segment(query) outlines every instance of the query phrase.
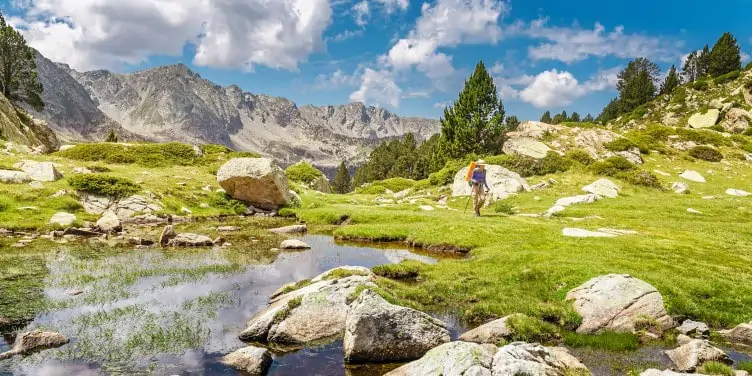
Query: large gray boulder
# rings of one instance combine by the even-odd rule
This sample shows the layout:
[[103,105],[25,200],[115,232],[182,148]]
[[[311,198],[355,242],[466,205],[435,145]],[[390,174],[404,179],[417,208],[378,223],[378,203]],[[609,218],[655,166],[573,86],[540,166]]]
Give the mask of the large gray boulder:
[[262,376],[266,375],[273,361],[270,352],[266,349],[252,346],[248,346],[235,351],[223,357],[220,361],[224,364],[243,372],[245,375],[252,376]]
[[555,134],[564,129],[563,126],[534,121],[525,121],[519,125],[515,131],[507,134],[508,139],[521,138],[531,138],[537,140],[542,140],[547,134]]
[[731,342],[744,344],[752,347],[752,322],[749,323],[741,324],[730,330],[722,331],[720,332],[725,338]]
[[693,372],[703,364],[712,361],[729,364],[733,364],[730,358],[721,350],[711,345],[707,340],[695,339],[675,349],[666,351],[666,355],[670,358],[674,365],[675,370],[683,372]]
[[26,173],[21,171],[5,170],[0,170],[0,183],[9,184],[21,184],[30,182],[32,180]]
[[384,376],[491,376],[493,358],[496,351],[495,346],[485,346],[474,343],[464,342],[451,342],[439,346],[432,349],[419,359],[389,372]]
[[[518,174],[500,166],[494,165],[486,165],[486,179],[491,191],[487,195],[488,200],[496,200],[508,198],[512,194],[524,191],[530,191],[527,181]],[[468,196],[472,194],[472,188],[464,179],[468,171],[468,167],[464,167],[455,175],[452,187],[452,196]]]
[[610,179],[602,178],[589,185],[585,186],[582,190],[588,193],[594,194],[599,196],[611,198],[615,198],[619,196],[620,188],[614,183]]
[[583,322],[577,330],[578,333],[595,333],[606,330],[620,332],[634,332],[636,324],[642,319],[649,318],[665,328],[673,327],[673,321],[666,312],[661,294],[651,285],[643,281],[628,275],[611,274],[594,278],[568,293],[566,299],[572,300],[576,311],[582,316]]
[[575,137],[575,144],[580,148],[585,150],[594,158],[598,159],[608,152],[607,151],[604,146],[605,144],[613,141],[618,138],[622,138],[620,135],[610,131],[602,129],[592,129],[590,130],[585,130],[578,133]]
[[517,342],[500,348],[494,357],[492,375],[497,376],[523,375],[534,376],[564,376],[568,366],[557,356],[555,352],[539,344],[531,344]]
[[221,187],[233,198],[247,202],[258,208],[266,210],[275,210],[292,202],[287,178],[283,170],[270,159],[266,158],[235,158],[224,164],[217,172],[217,179]]
[[514,332],[512,328],[508,324],[509,319],[515,315],[511,315],[490,322],[468,331],[463,334],[459,337],[459,341],[471,342],[481,344],[498,344],[510,339]]
[[707,338],[710,334],[710,330],[707,324],[702,322],[698,322],[691,320],[685,320],[682,325],[678,327],[678,331],[682,334],[693,337],[698,338]]
[[107,233],[118,232],[122,230],[122,224],[120,220],[115,213],[108,211],[96,222],[96,226],[99,230]]
[[719,124],[730,133],[741,133],[750,127],[749,119],[752,119],[752,114],[740,108],[731,108],[725,115],[724,120]]
[[709,128],[717,124],[720,114],[720,110],[716,109],[710,109],[705,113],[697,113],[691,116],[688,121],[688,125],[692,128],[697,128],[695,129],[704,128]]
[[502,151],[506,154],[511,155],[519,155],[539,159],[544,158],[551,149],[545,144],[532,138],[520,137],[522,138],[511,138],[504,142],[503,149]]
[[75,222],[77,218],[74,214],[63,212],[55,213],[50,220],[50,224],[53,224],[65,227],[70,226]]
[[[374,287],[373,281],[374,275],[369,271],[370,275],[354,275],[337,279],[329,279],[323,278],[316,282],[302,288],[282,294],[278,293],[271,299],[268,307],[254,316],[248,323],[247,327],[240,335],[240,339],[246,341],[273,342],[287,344],[301,344],[341,337],[345,331],[348,308],[348,299],[360,286]],[[321,275],[332,273],[328,271]]]
[[79,193],[82,199],[82,205],[87,213],[97,215],[102,215],[107,212],[112,212],[121,220],[128,220],[140,214],[153,214],[163,210],[158,202],[153,199],[140,195],[135,195],[120,199],[116,199],[108,197],[83,193]]
[[390,304],[371,290],[364,290],[348,309],[344,344],[345,361],[357,363],[364,362],[394,362],[417,359],[433,348],[450,341],[450,333],[446,328],[446,324],[426,314],[413,309]]
[[68,343],[69,341],[66,337],[59,333],[51,332],[40,330],[34,330],[34,331],[23,333],[18,336],[13,347],[10,351],[0,354],[0,360],[10,358],[16,355],[23,355],[28,354],[46,349],[54,348],[62,346]]
[[60,179],[64,176],[57,170],[52,162],[21,161],[13,166],[19,169],[26,173],[32,180],[44,182],[52,182]]

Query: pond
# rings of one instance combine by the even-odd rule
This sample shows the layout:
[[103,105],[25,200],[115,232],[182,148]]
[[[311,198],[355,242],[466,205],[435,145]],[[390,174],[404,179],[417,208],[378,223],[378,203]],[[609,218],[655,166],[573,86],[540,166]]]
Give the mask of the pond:
[[[0,363],[0,375],[42,374],[47,376],[116,374],[143,375],[237,375],[235,371],[218,363],[220,357],[245,345],[236,338],[251,317],[266,306],[270,295],[283,284],[310,278],[334,267],[348,265],[370,267],[409,259],[435,264],[436,258],[393,247],[383,249],[338,243],[328,236],[308,235],[300,238],[313,247],[306,251],[281,253],[270,263],[237,265],[235,258],[222,249],[191,250],[183,252],[154,249],[131,250],[107,257],[81,257],[63,248],[50,250],[44,259],[49,273],[45,280],[44,294],[51,307],[38,314],[26,329],[43,328],[60,332],[72,340],[69,345]],[[340,341],[329,345],[276,356],[270,375],[300,375],[303,368],[306,374],[345,375]],[[0,339],[0,352],[8,350],[12,338]],[[348,374],[380,374],[380,372],[361,369]],[[84,292],[74,297],[68,293],[74,288]]]

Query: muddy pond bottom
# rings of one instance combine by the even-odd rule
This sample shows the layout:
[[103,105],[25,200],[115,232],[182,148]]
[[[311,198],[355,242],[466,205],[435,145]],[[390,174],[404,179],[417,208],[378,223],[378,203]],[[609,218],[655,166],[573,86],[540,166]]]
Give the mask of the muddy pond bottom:
[[[409,259],[429,263],[437,262],[436,258],[402,249],[383,249],[338,243],[328,236],[309,235],[299,238],[313,247],[306,251],[281,253],[272,261],[263,262],[238,250],[217,249],[179,250],[143,249],[102,256],[82,255],[73,249],[62,247],[50,250],[44,261],[49,272],[45,280],[44,297],[47,306],[24,330],[39,328],[60,332],[71,340],[68,345],[29,356],[0,362],[0,375],[42,375],[46,376],[97,375],[239,375],[236,371],[219,363],[220,357],[246,345],[236,338],[254,314],[266,307],[270,295],[284,284],[310,278],[335,267],[347,265],[370,267]],[[303,349],[293,353],[275,355],[270,375],[380,375],[389,370],[379,366],[364,366],[346,370],[343,360],[342,341],[327,345]],[[0,342],[0,351],[6,350],[14,338],[6,336]],[[84,291],[78,295],[69,295],[70,290]]]

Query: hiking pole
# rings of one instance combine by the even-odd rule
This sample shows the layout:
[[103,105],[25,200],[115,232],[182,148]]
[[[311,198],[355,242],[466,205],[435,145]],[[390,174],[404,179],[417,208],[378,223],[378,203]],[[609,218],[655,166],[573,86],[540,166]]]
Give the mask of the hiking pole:
[[469,204],[472,199],[472,191],[471,194],[468,198],[467,202],[466,203],[465,209],[463,210],[463,214],[466,213],[467,207],[468,209]]

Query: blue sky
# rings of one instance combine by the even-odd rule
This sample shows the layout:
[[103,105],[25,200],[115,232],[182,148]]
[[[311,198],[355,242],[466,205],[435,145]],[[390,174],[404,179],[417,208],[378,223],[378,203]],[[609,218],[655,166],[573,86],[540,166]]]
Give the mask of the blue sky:
[[286,97],[300,104],[339,104],[356,101],[387,108],[403,116],[441,117],[444,104],[452,102],[476,63],[482,59],[492,73],[509,114],[536,121],[545,109],[596,114],[615,94],[616,74],[630,59],[645,56],[658,63],[665,72],[672,64],[680,65],[684,55],[714,41],[726,30],[735,34],[747,61],[752,50],[752,25],[749,21],[750,0],[728,0],[713,3],[716,11],[709,11],[707,2],[698,0],[604,1],[396,0],[126,0],[0,0],[0,5],[12,23],[23,30],[30,44],[55,61],[64,62],[79,70],[106,69],[122,72],[181,62],[219,85],[239,84],[246,91]]

